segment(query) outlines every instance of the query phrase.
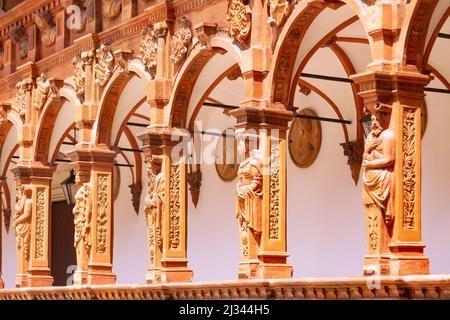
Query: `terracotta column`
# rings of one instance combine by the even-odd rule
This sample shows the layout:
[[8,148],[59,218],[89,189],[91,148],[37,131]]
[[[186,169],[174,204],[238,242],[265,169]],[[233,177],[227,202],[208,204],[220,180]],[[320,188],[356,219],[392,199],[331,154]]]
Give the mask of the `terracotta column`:
[[[150,175],[149,189],[146,201],[147,220],[149,231],[149,267],[147,275],[147,282],[183,282],[192,281],[193,272],[188,268],[187,251],[187,235],[186,174],[186,166],[185,155],[182,147],[180,153],[175,156],[171,155],[175,148],[179,148],[182,137],[172,133],[170,129],[158,128],[150,128],[138,137],[143,141],[143,148],[147,161],[151,159],[151,165],[161,162],[161,175],[155,172]],[[150,206],[151,200],[159,197],[162,201],[162,208],[155,206]],[[155,187],[161,184],[162,179],[163,188]]]
[[[360,95],[363,99],[367,110],[372,114],[379,113],[384,109],[391,113],[388,129],[392,132],[394,144],[394,161],[391,168],[386,171],[392,171],[392,180],[390,186],[389,198],[384,201],[385,209],[375,203],[376,210],[366,207],[366,216],[368,235],[368,249],[369,253],[364,259],[364,274],[398,275],[429,274],[429,260],[423,252],[425,246],[421,240],[421,110],[424,93],[424,86],[430,81],[428,76],[413,72],[396,72],[370,71],[351,78],[361,86]],[[366,138],[366,153],[368,145]]]
[[[16,206],[16,215],[14,223],[19,254],[18,261],[18,274],[16,280],[16,286],[21,287],[27,286],[31,287],[44,286],[51,286],[53,282],[50,269],[51,263],[51,180],[53,169],[48,167],[38,165],[28,166],[19,165],[13,169],[16,179],[16,185],[22,188],[23,197],[18,198],[18,202]],[[20,211],[17,207],[21,207]]]
[[3,201],[1,201],[3,190],[3,183],[6,183],[5,177],[0,177],[0,289],[4,287],[4,283],[1,277],[2,275],[2,255],[3,251],[2,240],[2,234],[3,220],[2,218],[3,216],[2,211],[3,213],[2,207]]
[[[236,128],[238,137],[243,130],[249,140],[245,146],[245,158],[241,163],[238,174],[239,181],[237,190],[238,194],[237,216],[240,225],[242,246],[238,272],[239,278],[291,278],[293,271],[292,267],[287,264],[286,222],[286,133],[288,121],[292,118],[292,112],[255,107],[243,107],[230,113],[237,118]],[[239,195],[239,185],[243,185],[245,190],[245,177],[251,167],[253,171],[253,185],[262,178],[262,187],[254,190],[255,197],[247,197]],[[254,199],[260,197],[261,205],[255,205],[251,203]],[[248,243],[248,253],[244,249],[246,240]],[[245,163],[250,164],[247,169]],[[262,177],[258,177],[258,170]]]

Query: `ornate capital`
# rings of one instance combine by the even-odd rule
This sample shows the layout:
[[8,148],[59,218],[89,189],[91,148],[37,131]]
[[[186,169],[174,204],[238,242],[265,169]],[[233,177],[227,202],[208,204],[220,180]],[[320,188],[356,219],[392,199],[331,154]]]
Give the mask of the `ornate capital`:
[[43,12],[39,12],[35,14],[34,19],[35,22],[37,26],[41,33],[41,40],[44,45],[48,47],[54,44],[56,40],[56,26],[54,22],[53,16],[47,11]]
[[189,46],[192,41],[191,21],[187,17],[183,16],[177,20],[177,28],[172,38],[172,48],[170,58],[173,64],[177,64],[182,61],[182,59],[186,56]]
[[167,35],[168,26],[166,22],[164,20],[163,22],[159,22],[154,24],[154,33],[155,37],[159,38],[160,37],[165,37],[166,33]]
[[195,34],[200,44],[205,47],[209,47],[211,38],[217,31],[217,24],[215,23],[206,23],[204,22],[200,24],[195,26],[194,25]]
[[250,6],[248,0],[229,0],[228,5],[228,9],[226,14],[226,18],[230,23],[229,31],[231,36],[240,42],[245,42],[250,34],[251,26],[252,15],[252,11]]

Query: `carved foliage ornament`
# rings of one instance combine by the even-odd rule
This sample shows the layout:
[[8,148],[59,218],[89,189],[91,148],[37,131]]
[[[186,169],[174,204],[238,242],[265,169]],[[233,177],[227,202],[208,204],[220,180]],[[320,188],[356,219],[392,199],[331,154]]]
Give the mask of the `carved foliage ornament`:
[[270,26],[274,27],[278,27],[283,25],[291,13],[292,11],[292,0],[269,0],[268,5],[269,17],[267,22]]
[[12,28],[11,27],[9,34],[10,38],[14,44],[18,45],[19,49],[18,54],[21,59],[23,59],[27,57],[28,51],[28,34],[26,30],[23,26],[16,26]]
[[228,5],[228,9],[226,14],[226,18],[230,23],[230,27],[229,29],[230,35],[240,42],[245,42],[249,35],[250,35],[252,10],[247,0],[229,0]]
[[149,25],[144,28],[142,32],[142,38],[139,50],[141,54],[141,61],[145,67],[147,71],[154,75],[157,63],[157,40],[154,29],[153,25]]
[[36,222],[35,239],[36,243],[35,248],[35,259],[44,259],[45,228],[45,224],[46,204],[45,188],[37,188],[36,211]]
[[120,14],[122,10],[122,0],[103,0],[103,13],[104,17],[111,19],[117,18]]
[[108,209],[109,205],[108,188],[111,182],[108,175],[104,174],[99,174],[97,179],[97,217],[96,221],[97,225],[96,253],[101,254],[105,254],[106,252],[107,230],[108,218]]
[[112,74],[114,66],[114,57],[111,51],[108,46],[102,44],[99,49],[96,50],[96,63],[94,67],[95,77],[95,83],[102,87],[106,85]]
[[170,206],[169,229],[169,249],[177,249],[180,244],[180,218],[181,212],[180,195],[179,193],[181,181],[180,172],[180,163],[172,163],[170,169]]
[[414,229],[415,225],[415,202],[416,194],[415,190],[416,184],[416,154],[415,145],[416,133],[415,116],[416,110],[413,108],[404,108],[403,115],[403,142],[402,146],[403,156],[403,227],[407,229]]
[[40,12],[35,14],[34,20],[37,26],[41,33],[41,40],[44,45],[48,47],[54,44],[56,40],[56,26],[54,22],[53,16],[49,13],[51,12],[45,11],[47,12]]
[[270,201],[269,224],[269,239],[279,239],[279,228],[280,206],[280,141],[273,141],[271,145],[270,182]]
[[172,51],[170,57],[172,63],[176,64],[180,62],[186,56],[188,49],[190,42],[191,44],[192,38],[191,23],[187,17],[183,16],[183,17],[179,18],[177,22],[178,26],[172,38]]
[[25,116],[27,111],[27,92],[31,91],[32,87],[32,83],[30,78],[20,81],[16,84],[17,91],[16,98],[16,106],[18,110],[18,112],[23,122],[25,120]]

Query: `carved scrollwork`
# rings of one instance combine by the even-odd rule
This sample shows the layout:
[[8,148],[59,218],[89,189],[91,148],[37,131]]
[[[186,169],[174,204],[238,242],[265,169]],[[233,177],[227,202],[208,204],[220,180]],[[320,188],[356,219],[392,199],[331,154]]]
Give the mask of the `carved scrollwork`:
[[416,111],[414,108],[404,108],[403,115],[403,141],[402,145],[403,157],[403,225],[404,229],[414,229],[415,225],[416,178],[416,149],[415,145],[416,133],[415,117]]
[[108,46],[102,44],[99,49],[96,50],[96,63],[94,67],[95,79],[95,83],[102,87],[105,86],[112,75],[114,66],[114,57],[111,51]]
[[247,0],[229,0],[228,5],[228,9],[226,14],[226,18],[230,23],[229,31],[231,36],[240,42],[245,42],[249,35],[250,35],[252,10]]
[[118,17],[121,13],[122,9],[122,0],[103,0],[103,16],[109,19],[114,19]]
[[187,17],[183,16],[184,17],[179,18],[177,22],[178,26],[172,38],[172,51],[170,57],[172,63],[177,64],[182,61],[182,59],[186,56],[188,49],[190,42],[191,44],[192,38],[191,23]]
[[78,97],[82,98],[84,96],[85,86],[85,72],[84,65],[83,61],[80,56],[75,56],[72,61],[74,68],[72,76],[72,83],[65,82],[65,84],[69,85],[73,88],[76,93]]
[[96,253],[101,254],[105,254],[107,249],[107,245],[108,213],[108,209],[110,200],[108,194],[108,187],[111,183],[110,176],[105,174],[99,174],[97,179],[97,217],[96,221],[97,225],[97,231],[96,248]]
[[292,0],[269,0],[267,4],[268,5],[269,17],[267,23],[272,27],[279,27],[283,25],[291,13],[292,11]]
[[144,28],[142,32],[142,38],[139,49],[141,56],[140,58],[147,71],[154,75],[156,70],[157,60],[157,37],[156,37],[153,25],[149,25]]
[[28,51],[28,34],[26,30],[23,26],[16,26],[11,28],[9,34],[10,38],[14,44],[15,44],[19,47],[18,54],[21,59],[23,59],[27,57]]
[[47,12],[39,12],[35,14],[34,19],[35,22],[37,26],[41,33],[41,40],[44,45],[48,47],[54,44],[56,40],[56,26],[54,22],[53,16],[49,13],[51,12],[45,11]]

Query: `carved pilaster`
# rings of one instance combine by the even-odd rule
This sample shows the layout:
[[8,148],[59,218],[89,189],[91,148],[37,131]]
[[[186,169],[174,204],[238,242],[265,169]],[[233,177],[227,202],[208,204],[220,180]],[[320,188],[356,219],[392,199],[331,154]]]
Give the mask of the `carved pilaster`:
[[192,272],[188,267],[186,240],[186,212],[187,208],[186,201],[186,170],[185,153],[175,159],[171,157],[173,149],[182,138],[177,136],[180,140],[172,141],[172,134],[170,130],[164,129],[152,128],[138,137],[142,140],[147,165],[149,165],[149,185],[147,191],[146,204],[149,244],[149,269],[147,275],[147,282],[167,282],[192,281]]
[[[423,74],[400,72],[394,73],[374,71],[356,75],[351,78],[361,87],[359,95],[363,98],[366,110],[372,114],[372,132],[366,139],[363,160],[364,176],[364,201],[366,209],[369,254],[365,258],[365,274],[385,274],[392,275],[429,274],[429,260],[423,253],[424,245],[421,241],[420,183],[421,179],[421,111],[424,93],[424,86],[429,82],[429,77]],[[383,113],[392,111],[390,122],[383,125]],[[379,123],[385,130],[376,130]],[[376,159],[371,157],[377,155]],[[377,175],[381,175],[377,180]]]
[[[286,135],[288,121],[293,117],[292,112],[248,107],[242,107],[230,113],[237,118],[237,136],[241,130],[247,139],[245,143],[239,142],[241,154],[245,154],[245,160],[241,163],[238,173],[239,180],[237,196],[238,200],[237,211],[238,216],[245,217],[240,219],[242,247],[239,278],[288,278],[292,276],[293,268],[287,264],[286,219]],[[260,204],[254,201],[259,197],[249,196],[247,192],[239,192],[240,186],[246,191],[245,185],[250,180],[261,181],[260,189],[252,190],[256,194],[260,194],[261,200]],[[248,177],[248,172],[253,172],[253,180]],[[246,210],[252,210],[252,216]],[[258,226],[257,221],[262,224]],[[264,126],[259,125],[264,122]]]

